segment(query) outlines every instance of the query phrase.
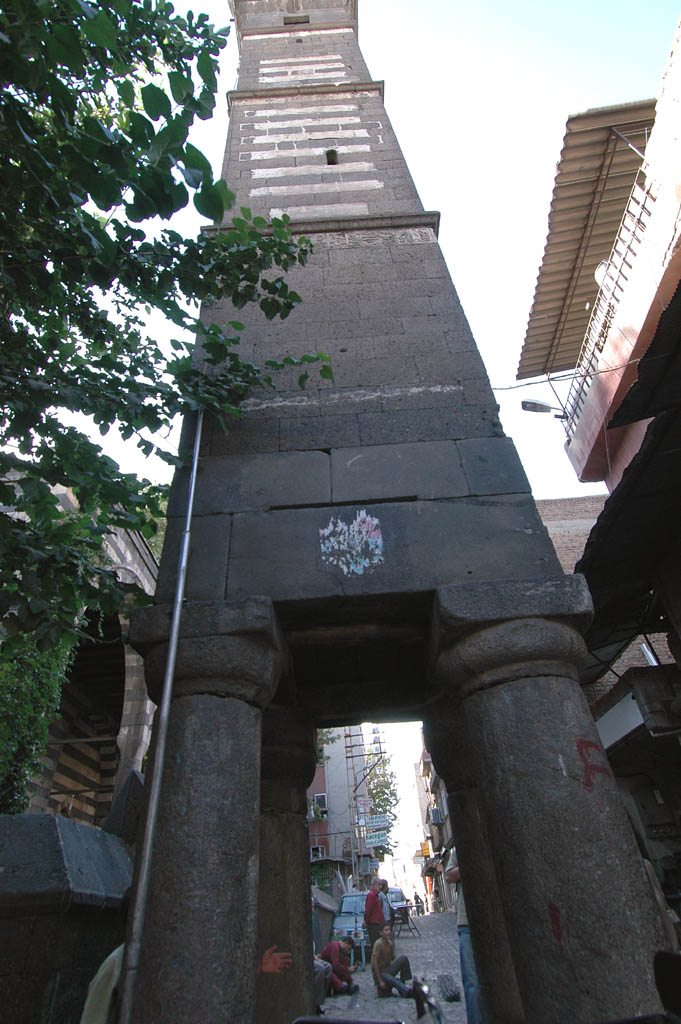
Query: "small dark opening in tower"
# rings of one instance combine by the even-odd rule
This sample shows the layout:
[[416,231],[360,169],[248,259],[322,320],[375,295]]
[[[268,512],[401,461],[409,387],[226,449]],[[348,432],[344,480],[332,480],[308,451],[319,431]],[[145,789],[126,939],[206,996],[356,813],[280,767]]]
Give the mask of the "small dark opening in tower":
[[337,165],[339,162],[338,153],[336,149],[330,149],[325,152],[326,160],[328,165]]
[[284,25],[309,24],[310,20],[309,15],[297,15],[293,16],[284,16]]

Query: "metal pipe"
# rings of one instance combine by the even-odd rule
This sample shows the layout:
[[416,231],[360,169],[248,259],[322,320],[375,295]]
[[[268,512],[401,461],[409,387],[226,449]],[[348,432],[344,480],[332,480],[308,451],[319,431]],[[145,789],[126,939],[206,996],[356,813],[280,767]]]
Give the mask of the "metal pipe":
[[122,975],[119,987],[120,997],[120,1024],[131,1024],[132,1018],[134,988],[139,959],[150,873],[151,860],[164,762],[170,705],[174,676],[191,533],[191,524],[194,502],[203,419],[203,409],[198,409],[188,497],[182,542],[178,565],[178,578],[174,597],[171,628],[161,703],[155,715],[155,752],[149,780],[150,790],[142,840],[137,855],[137,884],[135,888],[131,910],[132,917],[125,951]]

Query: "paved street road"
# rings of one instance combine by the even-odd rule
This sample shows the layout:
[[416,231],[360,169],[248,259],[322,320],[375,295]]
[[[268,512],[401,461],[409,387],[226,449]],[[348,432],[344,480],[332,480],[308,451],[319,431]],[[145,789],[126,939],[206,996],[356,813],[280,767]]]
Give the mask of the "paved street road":
[[[453,976],[460,991],[461,985],[456,924],[456,913],[444,912],[440,914],[428,915],[415,919],[422,937],[412,937],[405,929],[395,943],[396,955],[406,954],[409,958],[413,974],[425,977],[442,1011],[446,1024],[466,1024],[465,1004],[462,997],[460,1002],[447,1003],[442,997],[437,979],[437,975],[446,973]],[[403,1021],[407,1024],[416,1024],[415,1004],[410,1000],[401,999],[394,995],[389,999],[378,999],[368,964],[366,970],[359,969],[354,976],[361,991],[352,997],[342,996],[328,998],[324,1005],[326,1017],[341,1017],[350,1021],[370,1020],[379,1021]]]

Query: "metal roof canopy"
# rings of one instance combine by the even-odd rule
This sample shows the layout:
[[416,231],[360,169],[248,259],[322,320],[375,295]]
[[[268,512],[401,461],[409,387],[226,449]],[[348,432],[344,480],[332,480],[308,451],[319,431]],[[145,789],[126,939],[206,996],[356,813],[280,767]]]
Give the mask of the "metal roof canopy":
[[576,366],[598,289],[593,273],[600,262],[608,259],[635,179],[655,116],[655,99],[589,110],[568,119],[550,207],[548,234],[516,378],[523,379],[571,369]]

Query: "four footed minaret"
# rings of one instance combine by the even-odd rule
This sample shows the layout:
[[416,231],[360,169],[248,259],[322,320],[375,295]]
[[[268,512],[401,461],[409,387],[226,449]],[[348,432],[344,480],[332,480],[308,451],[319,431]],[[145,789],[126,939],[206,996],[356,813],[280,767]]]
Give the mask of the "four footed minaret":
[[[240,206],[268,219],[288,215],[292,230],[314,244],[309,264],[286,277],[304,301],[285,322],[268,323],[259,311],[241,311],[244,355],[258,362],[322,350],[332,358],[333,382],[312,373],[304,391],[297,386],[298,370],[277,376],[276,389],[253,394],[229,434],[210,424],[204,437],[162,795],[135,1008],[135,1024],[197,1020],[285,1024],[314,1009],[305,790],[315,769],[313,727],[374,721],[423,719],[434,763],[448,786],[473,938],[490,1021],[579,1022],[630,1015],[633,1006],[656,1009],[649,953],[661,937],[658,919],[607,761],[579,688],[580,632],[588,622],[591,601],[581,578],[563,576],[512,443],[503,434],[485,371],[438,246],[438,213],[424,211],[383,105],[383,83],[372,80],[358,46],[356,0],[232,0],[241,59],[237,89],[231,93],[224,175]],[[133,630],[152,685],[162,676],[187,480],[181,472],[174,483],[156,607],[138,615]],[[255,977],[259,955],[273,944],[294,954],[293,966],[284,978]],[[235,318],[226,304],[209,311],[221,323]]]

